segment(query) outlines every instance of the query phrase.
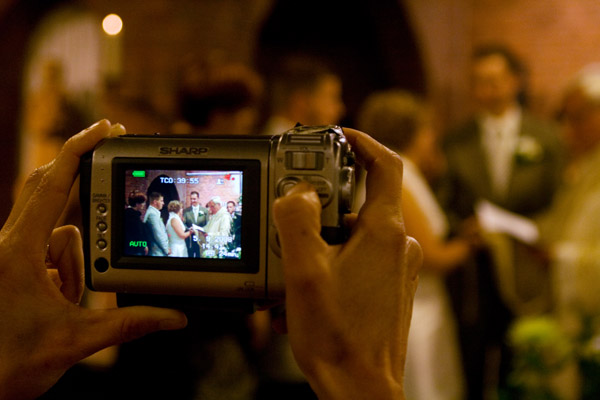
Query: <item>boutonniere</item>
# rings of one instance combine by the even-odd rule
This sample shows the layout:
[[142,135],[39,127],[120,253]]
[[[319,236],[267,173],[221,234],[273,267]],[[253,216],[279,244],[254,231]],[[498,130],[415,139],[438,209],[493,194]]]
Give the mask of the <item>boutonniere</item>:
[[544,156],[544,152],[543,148],[539,142],[534,138],[530,136],[521,136],[518,140],[515,151],[515,157],[518,164],[528,164],[537,163],[541,161]]

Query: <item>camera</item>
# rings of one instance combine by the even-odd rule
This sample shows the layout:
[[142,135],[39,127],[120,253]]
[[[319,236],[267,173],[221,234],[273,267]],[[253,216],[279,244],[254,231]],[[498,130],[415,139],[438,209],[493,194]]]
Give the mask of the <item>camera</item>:
[[[103,140],[93,150],[82,157],[80,193],[83,214],[86,284],[92,290],[114,292],[122,299],[138,298],[132,302],[155,303],[161,298],[183,298],[186,303],[196,300],[228,304],[259,304],[282,300],[285,292],[278,237],[272,216],[272,203],[302,180],[314,185],[322,205],[322,236],[328,243],[342,243],[346,237],[342,216],[351,210],[354,191],[354,155],[340,127],[332,125],[312,127],[300,125],[280,135],[270,136],[221,136],[127,135]],[[132,213],[131,196],[143,199]],[[192,205],[198,205],[192,218]]]

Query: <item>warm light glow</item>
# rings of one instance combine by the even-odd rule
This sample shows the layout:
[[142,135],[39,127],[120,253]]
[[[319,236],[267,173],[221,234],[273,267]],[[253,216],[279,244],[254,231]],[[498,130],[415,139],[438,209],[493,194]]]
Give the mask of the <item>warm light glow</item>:
[[116,35],[120,33],[122,29],[123,25],[122,19],[116,14],[109,14],[103,19],[102,26],[104,31],[109,35]]

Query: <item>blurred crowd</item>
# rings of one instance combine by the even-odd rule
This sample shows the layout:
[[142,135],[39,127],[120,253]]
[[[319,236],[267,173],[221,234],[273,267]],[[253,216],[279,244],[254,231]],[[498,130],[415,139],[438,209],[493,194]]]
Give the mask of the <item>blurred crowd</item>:
[[[281,60],[275,72],[265,77],[251,66],[218,59],[193,59],[180,69],[176,116],[158,117],[148,108],[118,96],[118,86],[107,86],[108,94],[96,113],[115,121],[154,121],[174,134],[201,135],[278,134],[298,124],[321,125],[350,122],[399,154],[404,162],[403,205],[407,233],[417,239],[423,248],[424,263],[415,300],[409,341],[405,385],[408,400],[518,398],[536,390],[554,390],[566,399],[592,398],[599,393],[592,383],[600,376],[588,373],[576,351],[550,375],[547,384],[531,384],[523,378],[522,353],[509,339],[511,330],[528,318],[552,316],[560,330],[575,343],[593,343],[600,338],[600,219],[600,65],[590,65],[573,77],[565,78],[562,100],[554,118],[542,118],[529,112],[524,78],[527,67],[506,45],[481,45],[473,52],[470,68],[474,114],[457,126],[441,128],[434,109],[426,98],[399,88],[386,88],[368,95],[357,115],[346,115],[341,77],[323,60],[298,53]],[[66,398],[74,392],[92,398],[105,398],[118,388],[121,394],[144,398],[264,399],[310,399],[315,397],[295,362],[285,337],[270,330],[271,314],[285,312],[283,307],[250,315],[198,312],[182,332],[163,332],[120,347],[74,367],[44,398]],[[32,95],[25,109],[25,134],[35,150],[23,174],[53,158],[63,139],[88,124],[90,117],[69,102],[61,85],[61,68],[55,63],[48,63],[40,91]],[[114,303],[109,294],[87,293],[85,300],[90,307],[105,307]],[[355,210],[360,210],[364,172],[358,171]],[[600,345],[585,360],[592,363],[596,354],[600,372]],[[520,235],[520,225],[535,232],[531,236]],[[99,388],[98,374],[108,383]]]

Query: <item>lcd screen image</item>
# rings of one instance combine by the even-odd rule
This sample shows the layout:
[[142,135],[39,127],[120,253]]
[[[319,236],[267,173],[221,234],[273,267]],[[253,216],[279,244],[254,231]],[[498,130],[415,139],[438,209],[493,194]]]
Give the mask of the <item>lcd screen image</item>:
[[243,170],[188,170],[127,168],[123,170],[124,175],[123,232],[123,255],[138,257],[163,257],[240,260],[242,256],[242,208]]

